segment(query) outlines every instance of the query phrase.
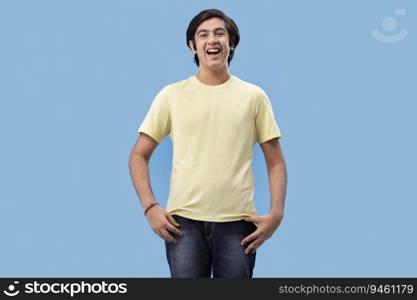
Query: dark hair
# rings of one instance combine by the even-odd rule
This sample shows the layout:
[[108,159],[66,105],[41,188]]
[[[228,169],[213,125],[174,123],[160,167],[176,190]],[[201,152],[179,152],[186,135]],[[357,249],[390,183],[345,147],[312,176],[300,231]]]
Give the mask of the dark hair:
[[[187,46],[191,49],[189,45],[189,41],[193,41],[192,42],[194,49],[196,49],[196,45],[194,37],[197,29],[200,24],[208,19],[215,17],[221,18],[225,22],[225,26],[228,32],[229,36],[229,46],[235,48],[230,50],[228,60],[228,64],[229,66],[234,54],[234,50],[238,44],[240,39],[239,29],[233,20],[224,14],[221,10],[215,9],[207,9],[209,10],[204,10],[194,17],[189,24],[188,28],[186,32],[186,40]],[[197,54],[194,54],[194,61],[199,67],[199,60]]]

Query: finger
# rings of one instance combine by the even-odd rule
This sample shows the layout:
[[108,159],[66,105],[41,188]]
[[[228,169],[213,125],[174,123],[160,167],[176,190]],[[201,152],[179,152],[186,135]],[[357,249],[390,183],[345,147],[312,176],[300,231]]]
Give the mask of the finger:
[[249,216],[245,218],[244,219],[244,220],[250,222],[257,223],[259,218],[258,216]]
[[243,219],[245,220],[243,221],[252,222],[254,221],[253,218],[254,217],[249,216]]
[[171,224],[172,224],[178,227],[181,225],[179,224],[178,224],[174,218],[168,213],[167,212],[167,217]]
[[161,229],[161,231],[163,235],[165,240],[172,243],[176,243],[178,241],[165,229]]
[[172,223],[167,223],[166,227],[167,226],[166,230],[167,229],[172,232],[178,234],[176,235],[182,236],[182,232],[171,224]]
[[174,242],[173,238],[171,237],[170,239],[170,235],[163,229],[158,229],[156,232],[162,239],[166,241],[172,243],[170,242]]
[[245,249],[245,253],[247,254],[250,253],[254,254],[259,247],[265,242],[259,239],[256,240],[256,241],[252,243]]
[[258,232],[256,231],[254,232],[243,239],[240,244],[241,244],[242,247],[245,243],[246,243],[251,241],[256,238],[257,238]]
[[157,235],[161,237],[160,238],[165,240],[165,238],[163,232],[158,229],[156,229],[154,230]]
[[254,253],[258,247],[258,244],[255,242],[251,243],[245,250],[245,254]]

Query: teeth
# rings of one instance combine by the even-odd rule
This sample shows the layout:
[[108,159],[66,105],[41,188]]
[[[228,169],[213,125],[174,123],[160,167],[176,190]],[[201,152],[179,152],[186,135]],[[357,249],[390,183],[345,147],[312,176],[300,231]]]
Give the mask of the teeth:
[[206,52],[211,53],[220,52],[220,50],[218,49],[210,49]]

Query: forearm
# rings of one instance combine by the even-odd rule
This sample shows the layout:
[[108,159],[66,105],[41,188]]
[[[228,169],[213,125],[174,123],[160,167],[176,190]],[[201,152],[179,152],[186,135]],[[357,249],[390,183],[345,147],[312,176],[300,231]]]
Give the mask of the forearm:
[[144,158],[140,156],[131,156],[129,160],[129,169],[132,180],[134,187],[144,209],[145,208],[152,203],[157,202],[153,194],[152,188],[150,182],[150,174],[149,170],[148,161]]
[[281,161],[283,162],[276,164],[272,166],[268,169],[268,174],[270,191],[271,199],[271,205],[270,214],[272,214],[279,217],[283,217],[284,213],[284,208],[286,192],[287,184],[287,173],[285,161]]

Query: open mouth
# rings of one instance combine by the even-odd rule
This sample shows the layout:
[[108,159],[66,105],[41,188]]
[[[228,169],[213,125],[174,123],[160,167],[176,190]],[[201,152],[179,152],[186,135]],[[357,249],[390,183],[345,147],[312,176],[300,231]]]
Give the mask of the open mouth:
[[216,49],[210,49],[206,51],[207,55],[211,57],[215,57],[219,56],[221,52],[220,49],[214,48]]

